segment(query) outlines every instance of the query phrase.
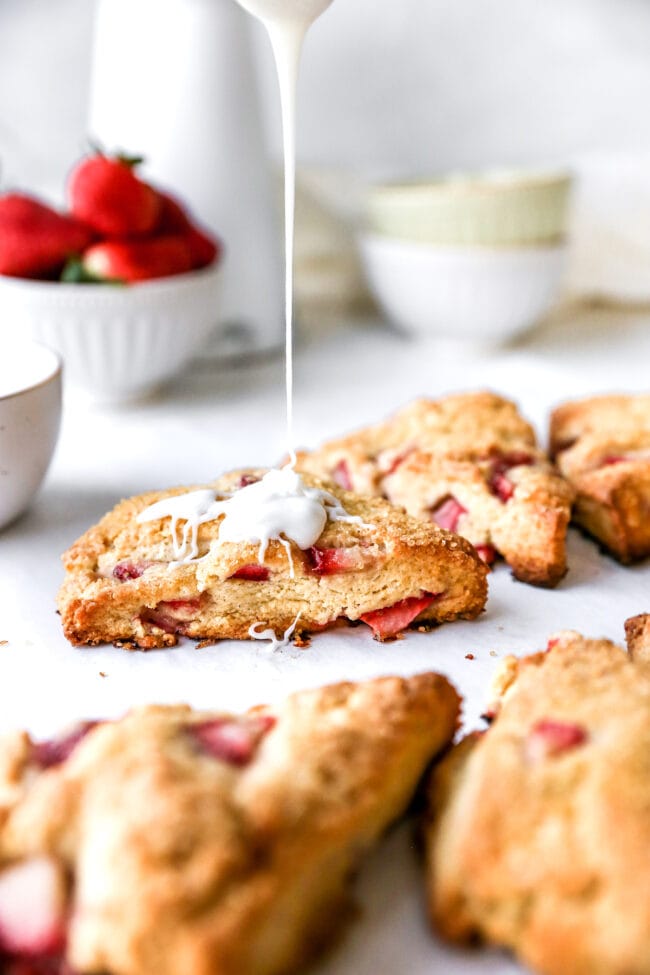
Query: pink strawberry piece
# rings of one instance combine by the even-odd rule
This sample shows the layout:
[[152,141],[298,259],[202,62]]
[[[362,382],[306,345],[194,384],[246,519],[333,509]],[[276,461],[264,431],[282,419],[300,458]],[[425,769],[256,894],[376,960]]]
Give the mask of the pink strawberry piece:
[[116,564],[112,573],[113,577],[122,582],[138,578],[154,563],[147,561],[138,561],[134,562],[129,560],[125,560]]
[[554,647],[558,645],[560,641],[559,638],[549,638],[546,649],[547,651],[551,651]]
[[187,624],[193,620],[201,606],[201,598],[187,600],[162,601],[153,609],[146,608],[140,615],[140,619],[144,622],[155,626],[170,634],[183,634],[187,628]]
[[256,564],[249,564],[240,567],[230,578],[258,582],[265,582],[269,580],[270,576],[270,570],[264,566]]
[[477,544],[475,548],[480,558],[488,565],[492,565],[495,561],[497,557],[496,549],[491,544]]
[[577,724],[558,721],[550,719],[543,719],[536,723],[531,730],[526,741],[526,755],[529,761],[535,763],[561,754],[584,744],[588,739],[588,733],[583,727]]
[[511,499],[514,494],[514,486],[504,473],[496,471],[491,475],[488,482],[490,489],[494,495],[498,497],[503,504]]
[[602,461],[602,466],[610,466],[623,463],[628,459],[622,455],[609,455],[604,457]]
[[345,490],[353,490],[353,482],[348,463],[345,459],[342,459],[331,472],[331,474],[333,481]]
[[208,754],[217,759],[238,767],[243,767],[251,761],[261,740],[275,726],[276,720],[271,714],[240,719],[216,718],[190,727],[189,731]]
[[3,975],[77,975],[61,955],[50,955],[32,959],[19,958],[5,961],[2,969]]
[[409,448],[396,455],[389,464],[387,468],[383,472],[385,476],[389,476],[393,474],[415,450],[414,446]]
[[324,548],[312,547],[307,552],[307,557],[310,564],[310,571],[317,575],[327,575],[360,570],[375,561],[374,556],[364,552],[361,546],[355,546],[348,548]]
[[55,955],[63,949],[66,935],[66,918],[64,888],[61,874],[53,861],[45,857],[34,857],[0,872],[0,952],[7,954],[32,958]]
[[62,737],[35,743],[32,748],[32,759],[43,770],[59,765],[66,761],[89,732],[102,722],[96,721],[85,721],[80,723],[68,733]]
[[254,475],[245,474],[240,477],[238,484],[239,489],[249,486],[252,484],[259,482],[260,478]]
[[426,609],[439,598],[441,594],[422,593],[420,597],[411,597],[400,601],[391,607],[377,610],[361,615],[360,619],[369,626],[373,631],[375,638],[381,641],[395,636],[407,627]]
[[502,454],[496,453],[492,455],[492,464],[488,479],[488,485],[493,494],[505,503],[511,499],[514,493],[514,485],[506,476],[507,472],[517,466],[528,466],[534,463],[532,455],[522,451],[514,451]]
[[431,512],[431,518],[439,527],[452,532],[456,531],[460,517],[468,512],[453,496],[449,496],[437,505]]

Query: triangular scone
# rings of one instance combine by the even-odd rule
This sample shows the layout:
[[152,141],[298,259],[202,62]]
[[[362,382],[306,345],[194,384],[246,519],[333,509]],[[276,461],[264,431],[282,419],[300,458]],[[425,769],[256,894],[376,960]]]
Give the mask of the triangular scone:
[[572,490],[554,471],[546,455],[538,448],[533,428],[521,417],[515,404],[489,391],[449,396],[438,400],[416,400],[383,423],[327,444],[313,453],[300,455],[299,468],[333,478],[348,489],[383,496],[418,517],[459,533],[471,541],[488,564],[499,554],[505,558],[517,579],[537,585],[554,586],[566,572],[566,533],[570,517]]
[[327,946],[350,916],[350,880],[368,850],[406,809],[428,764],[453,738],[459,714],[459,698],[445,678],[429,673],[407,679],[383,678],[359,684],[345,683],[295,694],[280,706],[257,708],[240,717],[194,711],[186,707],[146,707],[117,722],[82,727],[59,741],[35,744],[23,733],[0,742],[0,970],[7,975],[23,973],[26,956],[54,959],[42,973],[133,975],[272,975],[303,971],[304,963]]
[[625,623],[625,629],[628,651],[635,661],[650,661],[650,614],[644,613],[628,619]]
[[551,449],[561,472],[574,487],[576,494],[574,520],[593,536],[621,562],[627,563],[650,557],[650,394],[601,396],[562,404],[552,414],[550,428]]
[[[126,646],[150,648],[176,644],[179,634],[201,639],[248,639],[252,625],[259,632],[269,628],[280,636],[297,621],[297,634],[319,631],[340,618],[365,621],[381,640],[395,635],[415,621],[421,625],[477,616],[483,609],[487,596],[486,569],[473,548],[463,539],[411,517],[381,499],[365,499],[307,475],[308,485],[326,487],[352,516],[360,516],[362,523],[329,522],[314,547],[304,552],[292,544],[293,579],[286,547],[276,540],[270,543],[262,566],[259,561],[259,544],[218,542],[219,521],[203,524],[198,533],[199,561],[174,566],[169,520],[139,523],[135,517],[154,501],[182,493],[186,489],[143,495],[121,503],[78,540],[64,556],[66,576],[57,601],[66,637],[75,644],[118,642]],[[263,475],[261,471],[229,474],[210,486],[218,492],[232,491]]]
[[532,970],[551,975],[648,975],[650,963],[650,667],[631,661],[622,649],[607,641],[587,640],[575,633],[562,633],[549,642],[549,651],[520,660],[508,658],[501,673],[496,718],[487,732],[466,738],[433,775],[426,835],[429,902],[432,921],[441,934],[458,941],[481,939],[511,948]]

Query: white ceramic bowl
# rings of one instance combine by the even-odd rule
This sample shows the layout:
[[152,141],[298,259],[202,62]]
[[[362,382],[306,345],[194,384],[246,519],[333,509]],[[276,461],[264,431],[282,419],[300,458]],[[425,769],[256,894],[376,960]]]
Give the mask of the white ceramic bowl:
[[101,286],[32,281],[0,276],[0,343],[5,328],[43,342],[60,353],[64,361],[66,381],[83,388],[99,400],[116,402],[144,395],[183,369],[205,342],[217,319],[220,278],[219,266],[129,286]]
[[437,335],[483,344],[503,343],[532,326],[551,309],[560,292],[565,264],[566,248],[562,245],[508,248],[450,247],[408,242],[366,235],[361,241],[361,251],[370,287],[388,318],[401,329],[422,338]]
[[50,349],[37,343],[21,340],[17,343],[5,341],[0,344],[0,528],[7,525],[26,509],[38,490],[48,468],[58,437],[61,413],[61,361],[58,355]]
[[449,246],[473,245],[492,246],[511,246],[556,243],[565,236],[572,176],[568,171],[550,171],[504,170],[471,174],[452,174],[446,177],[426,182],[378,185],[369,190],[367,202],[367,217],[371,232],[389,237]]

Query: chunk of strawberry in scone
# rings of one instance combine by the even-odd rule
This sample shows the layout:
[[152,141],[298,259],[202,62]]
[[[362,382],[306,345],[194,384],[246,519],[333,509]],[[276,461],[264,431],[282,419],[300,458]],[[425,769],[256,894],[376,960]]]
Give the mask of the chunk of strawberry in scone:
[[307,551],[307,559],[311,573],[318,575],[327,575],[355,571],[365,568],[377,561],[375,555],[362,546],[351,546],[347,548],[320,548],[314,546]]
[[257,564],[248,564],[241,567],[228,578],[256,582],[265,582],[269,580],[270,576],[270,570],[265,566]]
[[345,459],[342,459],[331,472],[331,476],[333,481],[345,490],[353,491],[353,481],[348,463]]
[[487,565],[491,565],[496,561],[497,555],[496,549],[491,544],[476,544],[475,548],[479,556]]
[[453,496],[449,496],[439,503],[431,512],[431,518],[439,527],[447,531],[456,532],[460,518],[467,513],[467,509],[461,504]]
[[488,485],[493,494],[503,503],[507,503],[514,495],[514,486],[507,474],[513,467],[528,466],[534,463],[534,457],[526,452],[514,451],[513,452],[493,455],[491,463],[491,467],[488,477]]
[[173,634],[183,634],[190,622],[195,619],[201,607],[203,601],[199,598],[184,600],[161,601],[154,609],[145,608],[140,615],[141,622],[157,627],[165,632]]
[[411,597],[400,601],[391,607],[381,609],[364,614],[359,618],[373,630],[375,639],[382,641],[396,636],[405,629],[426,609],[437,599],[440,598],[440,594],[423,593],[418,597]]
[[558,721],[550,719],[543,719],[535,724],[528,735],[525,745],[527,759],[533,764],[562,754],[586,743],[588,739],[588,733],[584,727],[574,723]]
[[0,871],[0,953],[31,958],[55,955],[63,948],[66,935],[66,917],[65,888],[62,872],[50,858],[38,856]]
[[239,767],[245,766],[251,761],[262,738],[274,727],[276,720],[273,715],[259,715],[240,719],[218,718],[190,726],[188,730],[204,751],[214,758]]
[[86,721],[78,724],[69,732],[62,737],[35,743],[32,747],[32,759],[43,769],[47,769],[63,763],[70,757],[79,744],[91,730],[101,723],[97,721]]
[[132,580],[141,577],[148,567],[150,567],[153,563],[149,561],[140,560],[138,561],[124,560],[116,564],[113,569],[112,574],[114,578],[121,582]]

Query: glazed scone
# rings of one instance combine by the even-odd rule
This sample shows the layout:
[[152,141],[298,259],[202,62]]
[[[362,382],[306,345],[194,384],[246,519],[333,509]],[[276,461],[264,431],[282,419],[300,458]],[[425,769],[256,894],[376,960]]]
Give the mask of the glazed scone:
[[58,741],[34,744],[26,734],[15,734],[0,742],[0,970],[6,975],[36,971],[56,975],[71,971],[79,975],[276,975],[300,972],[310,958],[328,946],[351,912],[350,880],[367,851],[406,809],[428,764],[455,734],[460,699],[445,679],[430,672],[407,679],[383,678],[359,684],[345,683],[295,694],[277,708],[261,707],[238,717],[177,707],[144,707],[115,722],[83,726]]
[[522,962],[544,975],[647,975],[650,971],[650,872],[647,868],[650,845],[650,667],[632,662],[622,649],[607,641],[589,640],[568,631],[549,641],[549,650],[521,660],[508,658],[500,675],[496,718],[487,732],[467,737],[434,772],[425,827],[430,917],[437,931],[453,941],[468,942],[476,938],[512,949]]
[[628,619],[625,623],[625,629],[628,651],[635,661],[646,661],[650,662],[650,614],[645,613]]
[[551,450],[561,472],[572,483],[576,493],[574,520],[624,564],[650,556],[650,395],[612,395],[590,398],[561,405],[552,413],[550,433]]
[[[341,618],[368,623],[379,640],[393,637],[413,622],[423,625],[476,616],[484,609],[487,593],[486,568],[470,544],[461,538],[415,519],[381,499],[365,499],[306,475],[308,485],[327,488],[350,515],[360,517],[360,523],[328,522],[316,545],[304,552],[292,543],[271,540],[262,564],[259,560],[259,544],[220,541],[218,519],[201,525],[198,534],[198,559],[184,564],[175,562],[169,518],[142,523],[136,517],[152,503],[182,494],[187,488],[139,496],[123,502],[86,533],[63,555],[66,575],[57,601],[65,634],[76,645],[112,642],[145,649],[176,644],[179,634],[206,640],[225,638],[244,639],[268,628],[280,635],[295,624],[299,635],[321,630]],[[233,472],[209,486],[218,495],[251,487],[265,472]]]
[[571,488],[554,471],[545,454],[538,447],[533,429],[520,415],[515,404],[489,391],[448,396],[439,400],[416,400],[382,423],[326,444],[312,453],[299,455],[299,468],[334,479],[347,489],[383,496],[419,518],[463,535],[474,545],[487,563],[492,563],[498,554],[504,557],[518,580],[553,587],[566,573],[566,535],[572,498]]

